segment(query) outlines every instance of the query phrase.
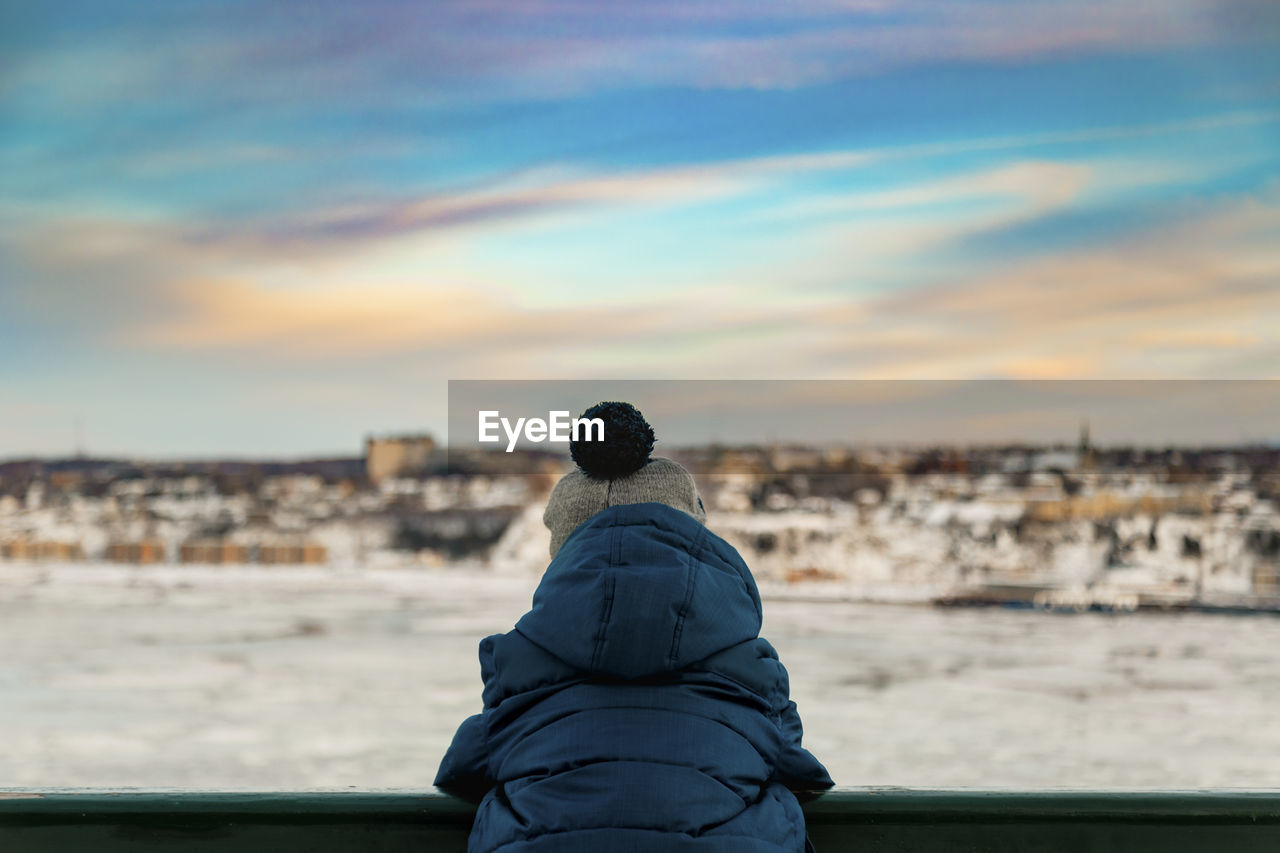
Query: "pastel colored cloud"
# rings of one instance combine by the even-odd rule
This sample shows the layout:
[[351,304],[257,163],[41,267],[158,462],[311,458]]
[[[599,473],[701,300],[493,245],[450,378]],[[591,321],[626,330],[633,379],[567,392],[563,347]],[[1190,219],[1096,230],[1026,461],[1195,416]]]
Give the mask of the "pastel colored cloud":
[[[1044,255],[974,279],[959,278],[856,305],[847,316],[824,314],[835,339],[821,358],[885,378],[992,376],[1060,377],[1077,376],[1173,377],[1192,369],[1199,375],[1222,376],[1204,350],[1261,351],[1275,347],[1280,321],[1280,252],[1273,237],[1280,232],[1280,201],[1273,195],[1234,202],[1171,226],[1088,252]],[[1260,375],[1275,376],[1274,366]]]
[[[929,62],[974,60],[1007,62],[1061,52],[1120,51],[1256,39],[1275,34],[1279,17],[1265,0],[1169,0],[1159,3],[1058,2],[1043,0],[1013,4],[991,0],[835,3],[826,1],[779,4],[747,2],[613,4],[440,1],[427,9],[395,0],[359,4],[281,2],[263,5],[247,16],[243,10],[199,3],[152,16],[112,18],[100,10],[94,41],[35,51],[16,43],[17,63],[8,87],[21,91],[39,89],[69,108],[116,100],[126,93],[148,97],[182,88],[199,94],[231,94],[255,102],[284,97],[318,99],[340,95],[374,95],[380,102],[418,90],[428,101],[461,93],[547,97],[622,86],[685,85],[737,88],[790,88]],[[82,72],[86,64],[99,70],[90,77]]]
[[232,4],[74,3],[13,8],[0,32],[0,375],[6,403],[0,457],[36,447],[83,414],[117,447],[149,451],[346,448],[369,426],[431,423],[430,386],[452,376],[872,377],[1273,376],[1280,361],[1280,231],[1275,180],[1280,161],[1280,6],[1263,0],[1130,1],[876,0],[603,4],[575,0]]

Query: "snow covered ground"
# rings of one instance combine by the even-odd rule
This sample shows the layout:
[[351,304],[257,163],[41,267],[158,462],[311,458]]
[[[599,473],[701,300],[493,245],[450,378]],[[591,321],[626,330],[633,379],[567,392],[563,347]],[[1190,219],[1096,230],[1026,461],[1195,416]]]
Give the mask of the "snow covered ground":
[[[105,565],[30,566],[0,563],[0,786],[180,787],[258,789],[426,788],[458,722],[479,708],[478,639],[507,629],[526,607],[537,576],[462,570],[343,570],[310,568],[129,568]],[[1280,618],[1196,615],[1060,615],[998,610],[954,610],[822,600],[768,598],[765,630],[788,667],[811,747],[841,784],[922,786],[1273,787],[1280,785]]]

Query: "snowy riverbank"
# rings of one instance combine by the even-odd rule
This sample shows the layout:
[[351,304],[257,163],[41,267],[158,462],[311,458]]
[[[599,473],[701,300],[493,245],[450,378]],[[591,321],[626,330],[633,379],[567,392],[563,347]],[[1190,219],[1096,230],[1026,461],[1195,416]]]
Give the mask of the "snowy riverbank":
[[[0,565],[0,718],[8,747],[0,756],[0,778],[8,785],[260,788],[426,787],[457,723],[480,706],[476,643],[487,633],[506,630],[527,606],[537,574],[439,570],[347,571],[323,568],[62,566]],[[822,599],[821,585],[778,592],[766,583],[766,631],[791,671],[793,693],[806,723],[806,741],[843,784],[946,786],[1273,786],[1280,771],[1280,733],[1269,722],[1280,701],[1280,618],[1169,614],[1063,616],[999,610],[943,610]]]

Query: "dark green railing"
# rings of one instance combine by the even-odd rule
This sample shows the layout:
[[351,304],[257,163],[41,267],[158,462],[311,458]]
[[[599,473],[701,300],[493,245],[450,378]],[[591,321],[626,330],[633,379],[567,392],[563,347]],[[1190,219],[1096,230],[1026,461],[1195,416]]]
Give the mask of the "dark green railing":
[[[810,834],[819,852],[851,850],[867,853],[978,853],[983,850],[1028,853],[1130,852],[1280,853],[1280,791],[1047,792],[891,789],[839,789],[804,805]],[[473,807],[440,794],[414,792],[286,793],[0,791],[0,851],[7,853],[115,853],[119,851],[232,851],[240,853],[464,851]]]

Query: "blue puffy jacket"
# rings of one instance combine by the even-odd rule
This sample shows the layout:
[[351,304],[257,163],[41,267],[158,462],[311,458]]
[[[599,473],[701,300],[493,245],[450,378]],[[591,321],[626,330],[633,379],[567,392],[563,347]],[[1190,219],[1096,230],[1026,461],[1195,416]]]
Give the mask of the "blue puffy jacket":
[[439,769],[435,785],[457,795],[480,800],[468,851],[720,851],[772,853],[805,850],[804,821],[794,790],[821,790],[833,784],[824,767],[801,745],[801,723],[789,694],[788,676],[770,643],[759,638],[761,603],[753,577],[735,549],[690,516],[658,503],[612,506],[589,519],[568,538],[544,574],[530,609],[509,633],[488,637],[480,643],[484,711],[462,723]]

